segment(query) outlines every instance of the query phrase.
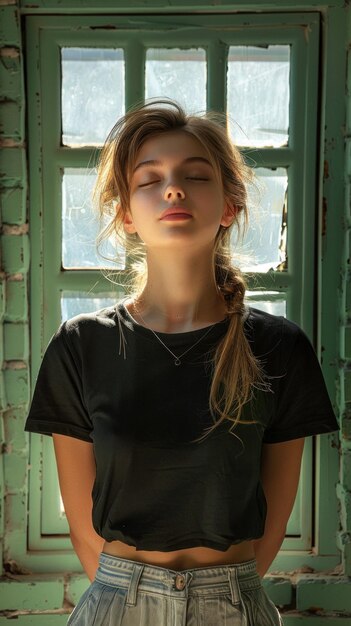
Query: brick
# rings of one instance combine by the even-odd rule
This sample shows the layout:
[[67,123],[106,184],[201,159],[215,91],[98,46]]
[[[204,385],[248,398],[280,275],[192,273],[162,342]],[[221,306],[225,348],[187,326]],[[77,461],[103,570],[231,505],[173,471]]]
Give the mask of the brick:
[[[16,453],[10,443],[6,441],[6,444],[12,452],[3,454],[3,458],[5,477],[5,492],[8,493],[14,494],[18,492],[24,493],[26,483],[28,460],[25,453]],[[20,514],[20,524],[24,523],[23,515]],[[14,521],[12,518],[10,522],[13,529]]]
[[6,295],[5,291],[6,283],[4,279],[0,278],[0,322],[2,322],[4,318],[6,302]]
[[338,532],[336,535],[336,547],[341,553],[342,560],[341,565],[341,570],[345,576],[350,576],[351,572],[351,536],[350,532]]
[[349,450],[343,449],[343,453],[341,456],[341,467],[340,480],[343,486],[346,490],[351,491],[351,451]]
[[[350,274],[348,271],[347,276],[347,281],[345,281],[345,288],[346,294],[345,292],[346,300],[345,304],[346,308],[346,313],[348,318],[351,319],[351,281]],[[349,241],[349,248],[351,251],[351,246]]]
[[[27,549],[26,532],[24,532],[25,525],[25,521],[23,521],[21,529],[17,527],[13,528],[9,523],[5,524],[3,545],[4,557],[3,564],[4,562],[4,571],[11,571],[11,573],[24,574],[32,573],[32,571],[22,565],[22,557],[17,555],[25,554]],[[17,508],[18,495],[13,495],[11,496],[7,496],[6,500],[11,499],[15,500]],[[14,559],[10,559],[11,562],[9,567],[8,558],[9,553],[17,556],[17,561]],[[26,509],[22,507],[25,514],[23,516],[23,520],[27,518]],[[8,515],[8,507],[6,507],[6,515]],[[18,510],[16,507],[16,514]]]
[[322,616],[314,615],[302,614],[299,612],[295,611],[291,614],[285,613],[282,614],[283,622],[284,626],[350,626],[350,617],[335,617],[329,613],[326,617],[326,615],[320,615]]
[[15,148],[3,148],[0,152],[0,184],[1,188],[21,186],[26,175],[26,157],[24,148]]
[[0,41],[5,42],[7,46],[21,46],[21,35],[19,19],[19,13],[18,8],[14,5],[9,5],[5,6],[0,6]]
[[5,411],[3,419],[4,421],[4,434],[7,446],[14,450],[27,450],[27,437],[24,431],[24,425],[26,410],[10,409],[9,411]]
[[44,575],[35,575],[16,577],[10,580],[2,579],[0,583],[0,610],[13,610],[17,609],[26,610],[49,610],[62,608],[64,595],[63,576],[53,575],[46,574]]
[[345,160],[346,172],[349,176],[351,173],[351,139],[346,137],[345,142]]
[[345,398],[345,402],[351,402],[351,371],[345,371],[344,374],[344,382]]
[[80,598],[84,592],[90,584],[88,577],[84,573],[83,575],[75,576],[70,579],[68,587],[66,593],[66,597],[68,601],[75,605],[77,604]]
[[22,280],[7,280],[6,287],[6,306],[5,321],[12,322],[28,321],[28,297],[27,278],[25,274]]
[[1,139],[4,140],[11,139],[17,143],[23,143],[25,134],[24,129],[24,115],[23,106],[16,102],[7,101],[2,103],[0,106],[0,131]]
[[12,369],[8,368],[4,370],[4,377],[6,388],[7,401],[9,405],[16,406],[28,403],[30,399],[29,388],[29,378],[27,369]]
[[29,337],[28,324],[24,323],[18,323],[14,324],[10,323],[4,323],[4,356],[5,360],[22,360],[27,361],[29,357]]
[[3,223],[12,224],[22,224],[26,222],[26,194],[27,192],[26,181],[22,180],[20,185],[16,187],[9,187],[2,189],[1,198],[2,220]]
[[0,366],[2,367],[4,359],[4,333],[3,324],[1,324],[0,329]]
[[348,359],[351,357],[351,328],[350,326],[346,326],[344,331],[345,335],[345,358]]
[[28,272],[29,266],[29,240],[27,234],[18,235],[14,235],[2,235],[1,238],[3,268],[5,272],[11,274]]
[[[12,620],[16,626],[66,626],[69,615],[68,611],[64,613],[50,614],[46,613],[42,615],[38,614],[17,615],[15,611]],[[7,617],[0,617],[0,626],[9,626],[11,619],[11,614]],[[334,626],[333,622],[330,626]],[[317,623],[316,626],[320,626]]]
[[341,528],[346,529],[351,528],[351,492],[344,488],[343,484],[337,483],[336,493],[339,500],[340,508],[340,518]]
[[292,604],[292,585],[290,579],[278,576],[266,576],[263,580],[263,585],[266,592],[269,596],[272,601],[278,606],[286,606]]
[[[3,419],[0,419],[0,445],[2,445],[4,441],[4,434]],[[1,467],[1,462],[0,465]]]
[[347,405],[341,419],[341,434],[343,439],[345,440],[346,439],[349,443],[351,440],[351,406]]
[[309,575],[313,578],[309,579],[307,574],[304,580],[298,580],[296,587],[296,608],[301,611],[319,609],[327,611],[338,611],[351,612],[351,605],[350,582],[347,577],[325,577],[316,580],[315,575]]
[[20,54],[13,56],[7,56],[1,53],[0,72],[1,96],[1,101],[13,101],[19,104],[23,103],[23,85],[22,66],[22,62]]
[[1,576],[3,572],[3,547],[4,527],[4,519],[5,515],[4,508],[4,486],[3,465],[1,461],[0,466],[0,545],[1,567]]
[[4,375],[2,370],[0,370],[0,411],[4,411],[7,407],[7,399],[5,382]]
[[[14,493],[6,493],[5,498],[5,509],[6,513],[5,520],[5,544],[10,543],[15,535],[18,534],[20,538],[18,545],[25,544],[25,539],[23,536],[23,530],[26,526],[27,518],[27,494],[25,489],[19,490],[17,487],[17,492],[13,489]],[[5,467],[5,475],[6,473],[6,465]],[[11,550],[9,552],[11,555]]]

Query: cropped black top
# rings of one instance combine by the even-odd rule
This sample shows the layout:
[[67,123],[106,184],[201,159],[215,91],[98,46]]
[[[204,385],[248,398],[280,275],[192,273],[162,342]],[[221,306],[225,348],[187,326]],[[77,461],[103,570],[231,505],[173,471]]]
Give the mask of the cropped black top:
[[[200,443],[192,442],[214,423],[208,405],[211,377],[208,355],[228,329],[229,319],[213,324],[207,335],[182,358],[181,366],[176,367],[172,356],[147,328],[135,322],[121,300],[116,305],[88,314],[81,314],[62,323],[49,342],[39,372],[25,430],[45,434],[60,433],[93,443],[96,463],[96,477],[92,492],[93,504],[92,522],[96,532],[107,541],[120,540],[141,550],[169,551],[198,546],[205,546],[224,551],[232,544],[263,536],[266,513],[266,503],[260,480],[260,462],[262,443],[273,443],[337,430],[338,428],[317,357],[306,335],[297,325],[283,318],[249,307],[244,324],[244,330],[253,352],[260,360],[271,383],[271,391],[257,391],[252,401],[245,406],[243,419],[255,419],[257,423],[241,424],[234,429],[235,436],[227,431],[233,423],[226,420]],[[175,355],[181,355],[204,334],[204,329],[178,333],[157,333]]]

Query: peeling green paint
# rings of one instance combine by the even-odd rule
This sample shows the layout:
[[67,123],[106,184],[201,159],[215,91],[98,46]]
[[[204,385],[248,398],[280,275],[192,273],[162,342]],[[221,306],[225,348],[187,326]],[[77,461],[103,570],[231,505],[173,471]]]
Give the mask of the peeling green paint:
[[304,580],[299,580],[296,590],[296,608],[301,611],[313,608],[326,611],[336,611],[347,613],[351,618],[351,605],[350,582],[349,578],[345,577],[333,577],[323,576],[323,580],[319,580],[314,577],[310,579],[307,574]]
[[20,30],[19,18],[20,16],[18,7],[15,5],[10,5],[6,6],[0,6],[0,41],[6,41],[7,46],[20,46],[21,41]]
[[26,176],[26,157],[24,148],[2,148],[0,155],[0,189],[3,187],[20,187],[22,182]]
[[1,236],[1,243],[3,258],[3,267],[6,273],[10,274],[19,273],[27,273],[29,268],[29,242],[28,235],[24,234],[25,235],[5,235]]
[[15,610],[19,608],[18,603],[18,594],[20,594],[21,600],[21,610],[49,610],[61,609],[63,604],[63,578],[53,575],[46,574],[45,577],[40,575],[27,577],[14,576],[10,579],[0,581],[0,610]]
[[4,318],[5,321],[10,322],[28,321],[28,293],[26,275],[19,275],[18,279],[14,279],[13,275],[7,280],[6,289],[7,309]]
[[[15,626],[40,626],[41,622],[38,613],[32,615],[28,613],[23,615],[19,614],[19,616],[17,611],[14,617],[14,612],[9,612],[9,615],[0,616],[0,626],[9,626],[9,618],[15,619]],[[67,612],[60,614],[50,614],[46,613],[42,618],[43,622],[43,626],[66,626],[69,614]],[[334,626],[334,624],[330,625]]]
[[0,370],[0,411],[4,411],[7,407],[7,400],[5,382],[5,377],[3,371]]
[[13,187],[9,186],[3,187],[2,193],[1,212],[2,222],[10,224],[23,224],[26,220],[26,187],[22,181],[21,186]]
[[18,360],[22,360],[27,361],[29,357],[29,332],[27,323],[15,323],[17,324],[4,323],[4,357],[5,361]]

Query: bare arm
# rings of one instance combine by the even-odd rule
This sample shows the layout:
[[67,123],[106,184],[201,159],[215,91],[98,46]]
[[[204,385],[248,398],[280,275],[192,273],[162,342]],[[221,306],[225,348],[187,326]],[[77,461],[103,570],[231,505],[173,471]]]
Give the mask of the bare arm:
[[92,523],[92,499],[91,494],[96,472],[95,458],[93,451],[93,444],[65,435],[53,434],[53,439],[61,493],[64,506],[70,530],[70,538],[75,551],[90,581],[94,579],[98,564],[99,555],[102,549],[105,540],[95,532]]
[[304,442],[304,437],[294,440],[272,444],[263,444],[261,466],[261,477],[263,489],[267,500],[267,515],[264,534],[262,538],[254,541],[255,554],[259,576],[263,577],[279,550],[285,536],[287,524],[294,504],[298,487]]

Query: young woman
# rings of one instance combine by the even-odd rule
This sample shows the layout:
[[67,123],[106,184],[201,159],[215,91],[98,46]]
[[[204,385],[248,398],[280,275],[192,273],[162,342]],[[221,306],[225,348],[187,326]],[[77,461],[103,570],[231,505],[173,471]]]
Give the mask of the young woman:
[[214,626],[270,626],[282,624],[278,611],[264,591],[261,580],[280,548],[297,491],[304,437],[338,429],[317,358],[308,338],[294,322],[244,305],[245,283],[241,273],[232,263],[231,232],[247,222],[247,182],[251,175],[238,150],[230,143],[223,125],[211,117],[187,116],[176,103],[161,101],[134,108],[110,131],[100,158],[95,195],[102,216],[110,215],[110,223],[99,240],[116,233],[136,259],[127,297],[122,297],[115,305],[64,321],[51,339],[42,361],[25,430],[53,435],[61,491],[73,546],[91,582],[67,622],[71,626],[175,626],[179,624]]

